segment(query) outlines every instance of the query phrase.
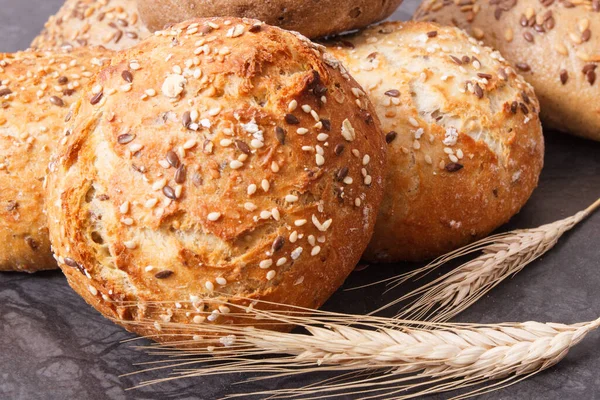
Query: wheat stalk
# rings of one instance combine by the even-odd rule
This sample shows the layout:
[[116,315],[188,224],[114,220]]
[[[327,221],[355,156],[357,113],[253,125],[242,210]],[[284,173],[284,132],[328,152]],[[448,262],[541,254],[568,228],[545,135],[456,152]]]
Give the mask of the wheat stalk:
[[455,259],[477,252],[482,252],[479,256],[469,261],[427,284],[401,297],[373,312],[374,313],[411,299],[408,305],[396,316],[403,319],[428,320],[435,322],[445,322],[467,309],[487,293],[506,279],[517,274],[528,265],[546,253],[555,246],[564,233],[570,230],[597,209],[600,205],[600,198],[588,208],[571,217],[532,229],[517,230],[492,236],[438,258],[423,268],[386,280],[394,288],[410,279],[419,280],[440,267]]
[[364,398],[406,399],[475,386],[480,386],[455,398],[464,398],[510,385],[535,374],[557,363],[588,334],[600,326],[600,319],[591,322],[571,325],[532,322],[490,325],[443,324],[354,315],[349,315],[301,309],[284,314],[250,308],[223,302],[242,316],[268,320],[303,326],[308,334],[274,332],[254,327],[212,324],[164,324],[162,330],[174,329],[185,334],[198,333],[193,341],[184,339],[176,345],[193,345],[192,349],[183,350],[162,346],[149,346],[153,353],[169,357],[148,370],[172,369],[173,373],[170,377],[142,382],[139,387],[176,379],[234,373],[262,373],[268,375],[248,380],[264,379],[315,372],[335,372],[336,376],[308,386],[239,394],[227,397],[314,398],[326,398],[348,395]]

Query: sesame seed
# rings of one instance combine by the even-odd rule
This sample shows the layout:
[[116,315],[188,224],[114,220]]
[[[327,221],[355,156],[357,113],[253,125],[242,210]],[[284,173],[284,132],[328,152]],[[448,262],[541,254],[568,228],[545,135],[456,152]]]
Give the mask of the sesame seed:
[[137,144],[131,144],[133,145],[129,146],[129,149],[132,154],[134,154],[139,151],[143,148],[143,145],[139,144],[135,143]]
[[319,254],[321,250],[321,247],[319,246],[315,246],[311,251],[311,256],[315,256]]
[[90,293],[95,296],[98,294],[98,290],[94,287],[95,286],[89,285],[88,290],[89,288]]
[[290,255],[292,259],[292,260],[296,260],[299,258],[303,251],[303,248],[301,247],[297,247]]
[[221,213],[217,212],[211,212],[213,213],[209,213],[207,217],[209,221],[214,222],[220,219],[221,217]]
[[214,284],[210,281],[206,281],[205,284],[205,288],[211,292],[214,290]]
[[280,266],[284,265],[287,261],[287,258],[283,257],[279,259],[278,260],[276,264],[276,266],[280,267]]
[[289,203],[293,203],[297,201],[298,201],[298,196],[294,195],[286,195],[285,197],[285,201]]
[[125,247],[129,249],[133,249],[137,248],[137,244],[136,242],[132,240],[133,241],[126,241],[123,243]]
[[235,170],[241,168],[244,164],[241,162],[237,160],[234,160],[230,162],[230,168],[234,169]]
[[293,231],[290,235],[289,237],[289,241],[292,243],[295,243],[298,239],[298,235],[297,231]]
[[249,211],[254,211],[258,208],[255,204],[250,202],[246,202],[244,205],[244,208]]
[[389,90],[384,93],[386,96],[396,98],[400,96],[400,92],[398,90],[394,89],[393,90]]
[[307,222],[307,220],[305,219],[294,220],[294,225],[298,227],[305,225]]
[[304,128],[298,128],[297,130],[297,134],[302,135],[304,135],[308,133],[309,131],[308,129]]
[[356,134],[354,129],[352,125],[348,119],[345,119],[342,124],[342,135],[347,141],[351,142],[356,139]]
[[127,214],[129,211],[130,207],[130,203],[128,201],[124,201],[126,202],[122,203],[119,209],[121,214]]
[[259,263],[259,267],[262,269],[266,269],[270,268],[273,264],[273,261],[269,259],[268,260],[264,260]]
[[419,124],[417,120],[413,117],[409,117],[409,119],[408,120],[410,124],[414,127],[418,128],[419,126]]
[[264,192],[268,192],[270,188],[270,184],[268,180],[264,179],[261,182],[261,188],[262,188]]
[[353,181],[352,177],[348,177],[350,176],[343,178],[343,182],[348,185],[350,185],[354,182]]
[[[213,322],[217,320],[218,319],[218,310],[215,310],[217,313],[214,312],[207,317],[207,319],[209,322]],[[212,351],[214,350],[214,347],[209,347],[213,350],[209,350]]]
[[257,189],[257,188],[256,184],[250,184],[247,189],[247,193],[248,195],[252,195],[256,193]]
[[324,165],[325,161],[325,158],[320,154],[316,154],[316,162],[317,166],[321,166]]
[[270,270],[267,274],[266,276],[267,280],[273,280],[276,275],[276,271],[272,270]]
[[329,135],[324,133],[321,133],[317,135],[317,140],[323,142],[327,141],[327,140],[329,137]]
[[217,277],[216,280],[217,283],[221,286],[225,286],[227,284],[227,280],[225,278],[221,277]]
[[220,313],[225,314],[227,314],[231,312],[230,308],[224,305],[220,305],[218,308]]
[[288,108],[288,112],[291,113],[297,109],[298,103],[296,100],[293,100],[289,103]]
[[145,202],[145,207],[147,208],[151,208],[155,207],[158,202],[158,200],[154,198],[150,199]]

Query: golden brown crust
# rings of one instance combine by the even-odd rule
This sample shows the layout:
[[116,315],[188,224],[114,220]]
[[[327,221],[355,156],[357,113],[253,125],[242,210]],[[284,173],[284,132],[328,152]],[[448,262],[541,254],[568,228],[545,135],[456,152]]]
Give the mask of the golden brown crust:
[[499,50],[534,87],[541,103],[541,116],[545,127],[555,129],[594,140],[600,140],[600,107],[597,100],[600,96],[600,84],[596,78],[596,68],[600,59],[600,3],[596,0],[579,2],[559,1],[516,0],[507,1],[471,0],[468,4],[426,0],[415,14],[414,19],[435,21],[442,24],[458,26],[486,44]]
[[2,74],[0,124],[0,271],[12,270],[32,272],[39,270],[58,268],[51,255],[45,217],[43,213],[43,191],[42,184],[50,155],[63,131],[65,118],[68,114],[70,105],[78,98],[80,89],[100,67],[105,53],[102,49],[84,49],[70,52],[21,52],[13,54],[0,54],[0,70]]
[[387,187],[374,236],[364,257],[371,261],[416,261],[435,257],[488,234],[511,218],[525,203],[536,186],[543,163],[544,142],[538,115],[539,105],[531,87],[504,62],[498,53],[482,46],[459,30],[427,23],[401,23],[397,22],[371,27],[357,35],[342,38],[329,44],[331,52],[348,67],[350,72],[366,90],[375,105],[389,142]]
[[196,319],[216,319],[215,323],[240,322],[220,312],[215,304],[193,304],[198,298],[238,296],[317,308],[338,288],[357,263],[370,238],[383,191],[386,145],[370,102],[354,80],[341,74],[339,63],[303,37],[251,20],[213,18],[188,22],[157,34],[133,49],[117,54],[109,68],[101,72],[73,118],[73,128],[50,167],[47,190],[49,223],[54,251],[72,287],[103,314],[140,334],[157,334],[164,322],[190,323]]
[[373,2],[372,0],[321,0],[317,2],[313,0],[279,0],[269,1],[235,0],[138,0],[138,8],[144,21],[151,30],[158,30],[168,25],[186,20],[192,17],[200,17],[227,16],[258,19],[266,23],[301,33],[310,38],[315,38],[361,28],[382,20],[390,16],[402,2],[402,0],[385,0]]
[[151,34],[141,21],[137,12],[135,0],[67,0],[60,10],[46,22],[44,30],[32,42],[31,47],[39,49],[50,49],[64,47],[102,46],[108,49],[117,50],[129,48]]

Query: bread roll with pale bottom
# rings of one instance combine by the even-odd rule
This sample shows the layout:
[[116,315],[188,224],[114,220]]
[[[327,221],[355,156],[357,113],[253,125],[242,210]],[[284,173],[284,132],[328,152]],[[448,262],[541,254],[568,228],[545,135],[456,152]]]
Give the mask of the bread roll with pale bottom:
[[397,23],[378,25],[330,44],[330,49],[346,66],[367,92],[375,105],[389,144],[387,188],[373,238],[365,255],[366,260],[388,262],[404,260],[414,261],[433,258],[484,236],[509,220],[526,202],[536,186],[543,163],[544,143],[538,114],[539,105],[531,87],[504,61],[499,53],[481,45],[458,29],[427,23]]
[[50,166],[47,189],[50,230],[54,252],[71,286],[95,308],[132,331],[164,341],[187,338],[167,335],[171,323],[204,322],[208,324],[241,323],[227,308],[211,302],[211,298],[247,304],[256,299],[313,308],[320,306],[342,283],[356,265],[371,236],[383,191],[386,146],[374,108],[358,84],[340,71],[339,63],[303,37],[253,20],[211,18],[187,22],[160,33],[130,50],[119,53],[101,74],[74,114],[72,128]]
[[108,49],[117,50],[129,48],[151,34],[139,17],[135,0],[66,0],[60,10],[47,21],[43,30],[32,42],[31,47],[39,49],[50,49],[62,47],[69,48],[91,46],[102,46]]
[[520,0],[503,1],[471,0],[467,4],[438,0],[425,0],[415,14],[414,19],[433,21],[446,25],[458,26],[486,44],[500,51],[534,88],[541,104],[541,117],[545,128],[551,128],[600,142],[600,82],[597,78],[597,67],[600,62],[600,2],[596,0],[574,1],[554,1]]
[[72,52],[21,52],[13,54],[0,54],[0,97],[1,101],[0,116],[0,271],[23,271],[30,272],[58,268],[51,255],[46,219],[43,213],[43,181],[51,152],[64,132],[65,120],[69,115],[69,108],[79,96],[82,88],[107,60],[105,51],[101,49],[79,49]]

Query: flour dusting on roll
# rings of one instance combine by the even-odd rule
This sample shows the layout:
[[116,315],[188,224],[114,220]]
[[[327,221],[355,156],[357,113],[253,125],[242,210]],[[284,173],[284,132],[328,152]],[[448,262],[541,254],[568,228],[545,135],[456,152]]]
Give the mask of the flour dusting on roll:
[[31,272],[58,268],[52,257],[43,207],[44,202],[42,185],[51,153],[64,133],[65,119],[70,119],[69,108],[78,98],[82,88],[103,65],[108,64],[107,51],[90,48],[67,52],[20,52],[13,54],[0,54],[0,72],[2,79],[0,90],[0,211],[0,271],[10,270]]
[[508,220],[521,209],[537,185],[543,162],[544,142],[538,114],[539,104],[530,85],[507,64],[499,53],[481,45],[458,29],[427,23],[398,23],[375,25],[355,35],[342,37],[329,44],[330,49],[365,89],[376,107],[389,146],[386,194],[380,211],[374,236],[365,255],[366,259],[373,261],[423,260],[435,257],[487,235]]
[[51,238],[55,254],[72,287],[100,312],[139,334],[161,334],[158,341],[176,340],[165,334],[164,323],[238,323],[240,318],[229,315],[229,308],[211,303],[210,298],[240,301],[237,297],[317,308],[339,287],[356,265],[371,236],[383,192],[386,145],[375,110],[359,85],[341,71],[340,63],[303,37],[253,20],[212,18],[187,22],[156,34],[136,47],[115,55],[110,67],[101,72],[82,101],[50,167],[47,190]]

